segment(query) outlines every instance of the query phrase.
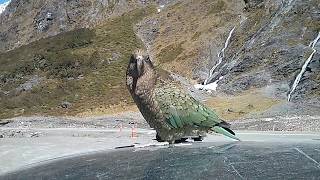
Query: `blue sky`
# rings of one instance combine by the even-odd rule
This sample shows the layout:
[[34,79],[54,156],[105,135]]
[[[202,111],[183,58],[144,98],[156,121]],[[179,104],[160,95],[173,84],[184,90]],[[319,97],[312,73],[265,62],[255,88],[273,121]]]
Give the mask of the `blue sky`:
[[2,4],[10,0],[0,0],[0,4]]

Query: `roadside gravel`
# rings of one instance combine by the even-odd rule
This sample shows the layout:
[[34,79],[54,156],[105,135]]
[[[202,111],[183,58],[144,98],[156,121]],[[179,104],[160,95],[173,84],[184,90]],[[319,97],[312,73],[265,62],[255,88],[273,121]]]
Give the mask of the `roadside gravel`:
[[[120,131],[123,129],[130,129],[134,128],[145,129],[151,129],[140,113],[136,112],[127,112],[121,114],[105,116],[80,118],[72,117],[43,117],[39,116],[25,117],[18,117],[6,120],[9,123],[0,124],[0,138],[34,138],[46,136],[51,136],[49,129],[60,129],[72,131],[72,129],[81,129],[85,130],[96,129],[113,129],[116,131]],[[279,116],[259,118],[242,119],[230,122],[233,130],[272,131],[297,131],[320,132],[320,116],[298,116]],[[77,134],[70,134],[73,136],[97,136],[91,130],[81,135]],[[103,137],[103,134],[99,135]]]

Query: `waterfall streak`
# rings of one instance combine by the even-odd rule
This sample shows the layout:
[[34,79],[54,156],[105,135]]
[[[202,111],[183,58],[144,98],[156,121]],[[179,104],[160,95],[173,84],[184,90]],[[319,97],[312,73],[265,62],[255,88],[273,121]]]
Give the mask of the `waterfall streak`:
[[205,80],[204,84],[207,85],[212,77],[212,76],[216,69],[222,62],[225,56],[225,51],[228,46],[230,42],[230,40],[234,31],[236,27],[232,27],[234,28],[229,32],[228,38],[227,38],[223,48],[221,50],[218,54],[218,59],[219,57],[218,63],[210,69],[208,78]]
[[316,52],[315,46],[319,40],[320,38],[320,32],[319,32],[317,37],[309,44],[309,47],[311,47],[313,51],[308,58],[302,67],[300,72],[297,76],[292,86],[290,93],[288,95],[287,101],[290,101],[292,96],[292,95],[296,89],[304,73],[305,72],[308,65],[312,59],[314,55]]

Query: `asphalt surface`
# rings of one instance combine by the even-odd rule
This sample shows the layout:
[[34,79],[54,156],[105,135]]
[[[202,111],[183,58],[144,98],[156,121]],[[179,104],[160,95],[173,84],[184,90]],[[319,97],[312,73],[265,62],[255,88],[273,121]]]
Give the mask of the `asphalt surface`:
[[[0,180],[21,179],[27,180],[40,179],[320,179],[320,134],[309,133],[281,132],[247,132],[243,131],[236,134],[243,140],[240,142],[230,140],[220,136],[209,135],[204,142],[179,144],[172,146],[162,145],[157,147],[154,141],[150,143],[138,138],[145,137],[141,134],[136,140],[140,142],[137,147],[129,148],[114,149],[117,145],[121,144],[121,146],[132,145],[130,142],[114,143],[113,148],[109,145],[109,149],[102,149],[85,153],[80,153],[61,157],[21,167],[16,170],[0,176]],[[38,152],[36,150],[28,152],[32,154]],[[65,142],[69,142],[67,138]]]

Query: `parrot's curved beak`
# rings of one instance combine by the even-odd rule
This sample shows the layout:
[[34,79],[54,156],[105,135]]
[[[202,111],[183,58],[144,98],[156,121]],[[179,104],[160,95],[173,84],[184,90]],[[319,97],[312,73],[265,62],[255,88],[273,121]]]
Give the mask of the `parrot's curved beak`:
[[142,56],[138,56],[136,60],[137,66],[138,76],[141,76],[143,72],[143,57]]

